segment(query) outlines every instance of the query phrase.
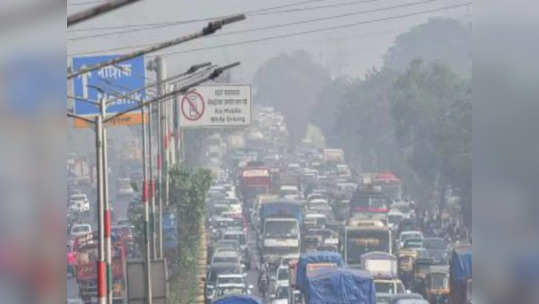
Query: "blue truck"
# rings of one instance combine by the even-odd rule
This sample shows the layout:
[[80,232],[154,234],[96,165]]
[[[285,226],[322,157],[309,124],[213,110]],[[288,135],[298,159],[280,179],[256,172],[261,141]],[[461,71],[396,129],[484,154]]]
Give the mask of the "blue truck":
[[308,278],[303,294],[304,294],[305,304],[359,304],[376,304],[376,294],[374,282],[369,273],[360,270],[341,268],[327,269],[322,270]]
[[464,245],[453,249],[450,264],[450,287],[449,304],[466,304],[471,303],[472,260],[472,249],[471,245]]
[[[343,268],[344,264],[343,260],[340,254],[335,252],[312,252],[302,255],[294,267],[295,273],[294,279],[290,281],[290,286],[297,289],[300,293],[304,304],[355,304],[359,303],[364,304],[376,304],[376,294],[373,279],[367,272]],[[296,299],[289,296],[289,304],[297,303]]]
[[228,295],[217,299],[212,302],[212,304],[263,304],[262,300],[257,297],[248,295]]

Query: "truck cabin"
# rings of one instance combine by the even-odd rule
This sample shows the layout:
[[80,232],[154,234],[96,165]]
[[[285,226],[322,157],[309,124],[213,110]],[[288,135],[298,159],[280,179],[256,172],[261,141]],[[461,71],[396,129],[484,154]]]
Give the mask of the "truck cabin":
[[414,279],[417,281],[418,280],[424,280],[431,267],[434,263],[434,261],[430,258],[429,258],[420,257],[415,260],[413,268]]
[[327,216],[323,214],[319,213],[309,213],[304,216],[303,224],[303,228],[305,229],[324,228],[327,222]]
[[425,277],[425,286],[427,294],[449,294],[449,266],[431,266],[428,272]]
[[381,279],[389,279],[398,278],[397,259],[395,256],[385,252],[369,252],[361,255],[361,268],[368,271],[374,278]]

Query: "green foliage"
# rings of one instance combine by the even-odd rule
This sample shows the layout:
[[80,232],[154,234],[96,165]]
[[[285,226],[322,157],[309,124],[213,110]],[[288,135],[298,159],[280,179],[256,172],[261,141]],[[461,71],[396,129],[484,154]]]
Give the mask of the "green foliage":
[[406,152],[406,158],[423,184],[434,190],[437,185],[442,204],[445,191],[449,188],[463,196],[468,195],[468,188],[471,188],[471,149],[472,123],[471,82],[459,77],[446,66],[438,64],[432,64],[427,66],[420,61],[414,61],[406,72],[397,79],[391,94],[392,104],[392,113],[396,126],[396,137],[402,150]]
[[471,47],[471,25],[465,25],[454,19],[440,18],[434,18],[425,23],[417,26],[413,28],[408,32],[398,36],[393,46],[389,49],[384,58],[384,66],[400,72],[404,72],[413,60],[420,59],[428,63],[442,63],[449,66],[453,70],[460,75],[467,77],[471,75],[472,66]]
[[206,207],[206,195],[211,185],[211,171],[204,169],[191,169],[180,165],[176,165],[169,170],[170,178],[169,192],[170,203],[169,208],[176,212],[176,217],[178,225],[178,259],[180,266],[185,266],[193,263],[196,256],[199,239],[200,224],[204,224],[204,218]]

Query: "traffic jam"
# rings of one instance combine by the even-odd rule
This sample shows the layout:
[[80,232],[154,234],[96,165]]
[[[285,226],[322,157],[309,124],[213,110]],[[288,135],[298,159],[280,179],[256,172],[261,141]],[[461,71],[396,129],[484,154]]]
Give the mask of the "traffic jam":
[[205,303],[260,303],[289,304],[333,303],[466,304],[471,303],[472,295],[471,237],[461,221],[461,210],[450,196],[445,207],[418,208],[421,204],[405,194],[403,181],[393,172],[361,172],[348,166],[343,150],[339,148],[317,147],[307,139],[293,145],[289,142],[286,124],[282,114],[270,108],[257,107],[253,123],[249,128],[226,138],[216,133],[214,137],[215,147],[226,141],[226,150],[220,159],[209,159],[214,177],[213,185],[208,192],[206,226],[208,246],[207,274],[204,283]]

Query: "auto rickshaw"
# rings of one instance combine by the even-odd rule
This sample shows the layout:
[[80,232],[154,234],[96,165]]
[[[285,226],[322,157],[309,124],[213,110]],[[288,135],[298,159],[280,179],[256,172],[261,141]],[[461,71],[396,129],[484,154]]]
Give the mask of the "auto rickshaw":
[[425,277],[425,296],[428,301],[432,304],[447,304],[449,299],[449,265],[433,265],[429,267],[428,272]]
[[419,293],[425,296],[426,292],[425,278],[431,266],[435,263],[432,258],[419,257],[414,261],[413,272],[413,291]]
[[399,276],[402,280],[405,285],[409,288],[413,278],[413,268],[414,262],[417,257],[417,251],[413,250],[407,250],[403,249],[399,251],[398,258],[398,268]]

